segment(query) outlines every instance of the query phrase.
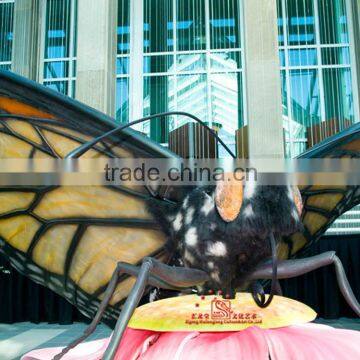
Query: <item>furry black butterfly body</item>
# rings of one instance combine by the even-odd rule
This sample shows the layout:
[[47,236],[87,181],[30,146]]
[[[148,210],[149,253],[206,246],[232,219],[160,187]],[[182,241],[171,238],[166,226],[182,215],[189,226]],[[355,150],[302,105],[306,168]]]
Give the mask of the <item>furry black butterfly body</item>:
[[257,186],[253,182],[244,187],[244,197],[240,212],[235,220],[230,222],[225,222],[218,213],[215,202],[215,187],[198,187],[185,196],[177,207],[166,206],[162,203],[150,205],[150,210],[168,237],[167,247],[170,253],[178,252],[184,266],[203,270],[207,272],[212,279],[199,289],[199,293],[206,293],[210,290],[216,291],[220,290],[225,294],[232,294],[235,288],[243,286],[246,279],[246,275],[255,269],[258,264],[271,256],[271,249],[267,239],[271,232],[278,238],[293,233],[301,228],[301,220],[295,204],[291,187],[283,186]]

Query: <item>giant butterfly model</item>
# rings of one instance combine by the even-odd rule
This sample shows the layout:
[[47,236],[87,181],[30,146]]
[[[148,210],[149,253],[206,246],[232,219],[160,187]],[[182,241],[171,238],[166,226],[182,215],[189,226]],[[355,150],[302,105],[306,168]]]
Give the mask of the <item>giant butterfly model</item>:
[[[116,328],[104,358],[112,359],[128,322],[145,291],[146,285],[168,289],[182,290],[197,286],[199,293],[220,290],[231,298],[235,289],[259,279],[289,278],[334,263],[340,288],[345,298],[354,311],[360,316],[360,307],[350,287],[340,261],[332,251],[310,258],[287,260],[292,257],[301,256],[312,243],[317,240],[337,217],[360,202],[360,191],[358,187],[345,186],[323,187],[311,186],[300,189],[304,206],[301,214],[300,195],[291,187],[257,187],[251,182],[242,187],[237,184],[219,182],[215,188],[194,188],[180,198],[177,193],[170,199],[165,199],[144,186],[53,186],[1,187],[0,192],[0,250],[17,270],[39,283],[57,292],[94,320],[84,335],[69,346],[73,347],[91,333],[100,319],[117,320]],[[131,158],[172,157],[176,155],[131,129],[117,128],[110,118],[82,104],[8,72],[0,72],[0,158],[61,158],[79,156],[89,158]],[[356,125],[303,154],[304,158],[343,157],[360,157],[360,125]],[[185,267],[165,265],[172,251],[178,251]],[[254,298],[259,306],[268,306],[271,296],[267,299],[255,285]],[[279,290],[277,282],[272,282],[272,294]],[[272,255],[273,263],[265,262]],[[276,249],[279,259],[276,264]]]

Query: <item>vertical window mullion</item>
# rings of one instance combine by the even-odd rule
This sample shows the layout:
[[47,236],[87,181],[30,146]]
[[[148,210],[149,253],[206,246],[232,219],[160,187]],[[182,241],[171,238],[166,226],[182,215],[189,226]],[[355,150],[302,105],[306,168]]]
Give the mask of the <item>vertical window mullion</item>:
[[323,78],[322,61],[320,32],[319,9],[318,4],[318,0],[313,0],[314,4],[315,27],[315,34],[316,34],[315,38],[317,53],[319,84],[320,106],[321,111],[320,113],[320,117],[322,122],[326,121],[325,99],[324,82]]
[[211,65],[211,60],[210,55],[211,57],[210,48],[210,6],[209,1],[211,0],[205,0],[205,22],[206,26],[205,30],[206,44],[206,66],[207,80],[206,78],[207,84],[207,110],[208,123],[211,128],[212,124],[212,92],[211,85],[212,87],[211,78],[211,73],[210,69]]

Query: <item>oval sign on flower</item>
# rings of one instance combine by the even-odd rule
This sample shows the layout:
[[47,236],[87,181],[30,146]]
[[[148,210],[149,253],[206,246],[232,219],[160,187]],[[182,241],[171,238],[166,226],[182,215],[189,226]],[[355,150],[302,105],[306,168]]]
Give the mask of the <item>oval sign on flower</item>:
[[316,314],[310,307],[297,301],[287,298],[279,296],[275,296],[273,301],[268,308],[260,308],[255,304],[251,294],[245,293],[238,293],[233,300],[224,299],[220,297],[212,296],[201,297],[194,295],[182,296],[165,299],[150,303],[137,308],[128,326],[134,329],[148,330],[165,332],[174,331],[222,332],[227,331],[237,331],[245,329],[252,326],[256,326],[265,329],[276,328],[307,323],[312,321],[316,318]]

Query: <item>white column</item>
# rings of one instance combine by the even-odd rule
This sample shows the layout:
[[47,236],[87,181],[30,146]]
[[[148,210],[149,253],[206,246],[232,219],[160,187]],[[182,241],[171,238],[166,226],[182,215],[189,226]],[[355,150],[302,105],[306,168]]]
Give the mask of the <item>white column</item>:
[[248,130],[249,154],[250,158],[280,158],[284,157],[284,146],[282,116],[281,85],[278,45],[277,14],[276,0],[243,0],[244,43],[245,71],[245,84],[247,104],[247,112],[246,117],[248,125]]
[[92,107],[112,116],[115,115],[116,68],[117,21],[117,0],[78,0],[77,41],[77,63],[76,86],[76,98]]
[[14,32],[13,51],[12,56],[13,60],[12,65],[12,71],[17,73],[30,79],[38,81],[39,79],[41,48],[41,30],[43,22],[42,8],[44,4],[44,0],[16,0],[14,8]]
[[143,117],[143,44],[143,25],[144,9],[142,0],[131,0],[130,17],[130,67],[129,102],[130,106],[129,117],[129,122]]

